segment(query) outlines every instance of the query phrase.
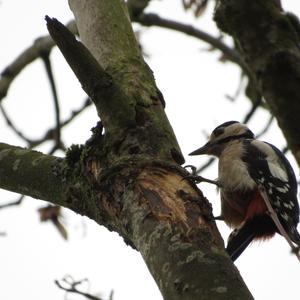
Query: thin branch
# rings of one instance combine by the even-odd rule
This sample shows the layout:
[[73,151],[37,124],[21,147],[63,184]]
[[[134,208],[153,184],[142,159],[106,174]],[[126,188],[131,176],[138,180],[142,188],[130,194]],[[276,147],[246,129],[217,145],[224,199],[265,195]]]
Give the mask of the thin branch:
[[261,104],[262,103],[262,99],[261,98],[257,99],[253,104],[252,102],[252,106],[251,108],[244,118],[242,122],[242,123],[246,123],[249,122],[249,121],[253,116],[258,108]]
[[[55,280],[54,282],[59,288],[69,293],[72,293],[84,296],[85,297],[88,299],[93,300],[103,300],[103,298],[97,297],[91,294],[78,290],[77,286],[82,284],[85,282],[87,282],[87,279],[76,281],[69,275],[60,280],[68,286],[64,286],[59,282],[61,281]],[[112,298],[113,293],[111,291],[109,299],[113,299]]]
[[[56,128],[52,128],[47,131],[42,138],[34,140],[27,137],[22,133],[12,121],[8,115],[2,104],[0,104],[0,110],[2,113],[8,125],[14,133],[27,143],[27,148],[33,149],[34,148],[49,140],[51,140],[55,139],[55,134]],[[84,102],[82,106],[77,109],[72,111],[69,117],[65,120],[61,122],[60,127],[61,129],[71,123],[75,117],[76,117],[92,104],[90,98],[87,98]]]
[[229,95],[225,95],[226,98],[233,102],[238,98],[242,91],[244,87],[244,81],[245,77],[243,73],[241,73],[239,83],[235,92],[233,96]]
[[259,138],[266,133],[269,129],[274,119],[274,116],[272,115],[270,115],[269,119],[263,129],[257,134],[256,133],[256,138]]
[[[90,98],[87,98],[81,107],[77,109],[72,111],[70,115],[65,121],[61,122],[60,128],[61,127],[62,128],[66,126],[73,121],[74,118],[76,117],[92,104]],[[53,140],[55,135],[55,132],[56,128],[52,128],[48,130],[43,137],[37,140],[32,140],[30,144],[30,148],[33,148],[38,146],[44,142],[48,140]]]
[[30,139],[23,134],[16,126],[8,115],[2,104],[0,102],[0,110],[8,126],[9,127],[11,128],[13,132],[28,144],[34,143],[32,142],[34,141]]
[[[13,81],[22,70],[28,65],[36,59],[40,57],[40,54],[44,51],[49,51],[55,44],[50,36],[45,36],[35,40],[34,44],[21,53],[16,59],[12,62],[1,72],[0,85],[0,102],[7,94],[8,90],[10,86]],[[75,21],[71,21],[66,25],[69,30],[75,34],[77,34],[77,29]]]
[[60,113],[60,109],[58,96],[55,82],[51,64],[50,55],[50,50],[41,52],[41,57],[44,63],[48,79],[49,79],[51,89],[54,103],[55,115],[55,120],[56,126],[54,138],[55,142],[55,144],[52,151],[50,151],[50,154],[54,153],[54,151],[60,148],[65,148],[60,146],[62,146],[61,137],[61,130]]
[[25,196],[23,195],[22,195],[15,201],[0,205],[0,209],[8,208],[9,207],[16,206],[21,204]]
[[252,80],[253,76],[247,65],[244,61],[240,55],[236,50],[231,48],[225,44],[218,38],[212,36],[205,32],[190,25],[185,24],[175,21],[163,18],[155,14],[142,14],[138,19],[134,20],[144,26],[157,26],[177,31],[192,36],[205,42],[224,53],[228,58],[231,61],[239,65],[248,76],[249,76]]

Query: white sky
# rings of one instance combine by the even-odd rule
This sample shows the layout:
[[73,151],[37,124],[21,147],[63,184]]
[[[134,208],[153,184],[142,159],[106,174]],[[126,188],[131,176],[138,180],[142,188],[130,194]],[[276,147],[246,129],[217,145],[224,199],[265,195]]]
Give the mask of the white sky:
[[[78,280],[86,277],[90,279],[89,292],[107,296],[111,289],[115,290],[115,300],[132,299],[157,300],[161,299],[160,293],[139,254],[125,245],[120,237],[89,220],[64,209],[65,221],[70,237],[68,242],[63,241],[51,224],[40,224],[36,209],[46,203],[27,197],[21,207],[0,211],[0,232],[5,231],[8,236],[0,238],[0,299],[63,299],[64,293],[53,284],[54,279],[60,279],[66,274],[70,274]],[[241,120],[250,107],[249,102],[241,97],[234,103],[225,99],[225,95],[234,95],[238,84],[240,73],[238,68],[230,63],[222,64],[218,62],[219,53],[203,51],[209,47],[201,42],[178,33],[156,28],[143,30],[142,39],[145,50],[150,56],[148,62],[153,70],[159,87],[163,93],[167,104],[166,111],[188,163],[198,165],[206,161],[205,157],[188,158],[187,154],[205,142],[205,134],[210,132],[216,125],[228,120]],[[286,242],[280,237],[276,237],[269,242],[251,245],[235,263],[256,300],[271,299],[299,299],[300,266],[295,257],[290,254]],[[0,33],[1,39],[0,70],[4,69],[21,51],[32,44],[33,40],[47,33],[44,18],[46,14],[63,22],[69,21],[72,17],[66,1],[53,0],[37,1],[2,0],[0,6]],[[33,138],[39,138],[54,122],[53,105],[47,80],[41,61],[36,61],[21,74],[11,87],[9,94],[3,103],[6,109],[13,114],[16,125]],[[53,65],[61,101],[62,116],[66,118],[72,109],[80,107],[84,95],[76,79],[56,49],[53,53]],[[179,1],[171,0],[157,1],[153,0],[147,11],[157,12],[162,16],[193,24],[199,28],[216,35],[215,27],[211,19],[211,11],[196,21],[192,15],[183,12]],[[72,125],[63,131],[63,137],[67,144],[82,143],[90,136],[90,129],[97,121],[95,110],[91,108],[79,117]],[[18,145],[24,145],[11,131],[6,128],[4,122],[0,118],[0,141]],[[219,210],[219,197],[212,186],[204,184],[200,187],[213,204],[215,216]],[[275,124],[271,132],[263,137],[280,148],[286,144]],[[249,125],[254,132],[259,132],[263,128],[268,116],[265,112],[259,112]],[[294,0],[284,0],[283,5],[289,10],[300,16],[300,3]],[[0,190],[0,204],[16,199],[17,195]],[[203,175],[214,179],[217,175],[215,165]],[[218,223],[225,240],[230,232],[225,225]],[[82,299],[71,294],[67,299]],[[47,151],[50,145],[44,145],[41,150]],[[299,169],[295,167],[297,177]]]

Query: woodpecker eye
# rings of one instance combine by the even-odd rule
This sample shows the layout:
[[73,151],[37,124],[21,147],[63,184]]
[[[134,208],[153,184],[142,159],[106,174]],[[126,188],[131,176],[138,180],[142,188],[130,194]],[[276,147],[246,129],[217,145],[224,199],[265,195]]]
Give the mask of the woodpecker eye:
[[216,128],[213,132],[214,136],[217,137],[224,133],[224,127],[218,127],[220,128]]

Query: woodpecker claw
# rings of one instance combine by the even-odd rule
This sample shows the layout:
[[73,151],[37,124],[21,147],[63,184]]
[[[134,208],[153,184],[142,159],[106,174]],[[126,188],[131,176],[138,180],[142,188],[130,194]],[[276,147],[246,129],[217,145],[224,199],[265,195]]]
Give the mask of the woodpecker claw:
[[191,170],[191,174],[197,176],[197,168],[195,166],[191,165],[187,165],[183,167],[183,168],[187,170],[189,167]]
[[191,180],[195,182],[197,184],[203,182],[205,182],[213,184],[220,188],[221,187],[220,183],[216,180],[211,180],[198,175],[197,174],[197,168],[195,166],[191,165],[187,165],[183,167],[185,168],[184,169],[190,168],[191,170],[191,174],[188,175],[183,178],[183,180]]
[[185,180],[191,180],[195,182],[197,184],[202,182],[206,182],[212,184],[213,184],[220,188],[221,187],[220,183],[216,180],[211,180],[198,175],[195,175],[191,174],[186,176],[182,179]]

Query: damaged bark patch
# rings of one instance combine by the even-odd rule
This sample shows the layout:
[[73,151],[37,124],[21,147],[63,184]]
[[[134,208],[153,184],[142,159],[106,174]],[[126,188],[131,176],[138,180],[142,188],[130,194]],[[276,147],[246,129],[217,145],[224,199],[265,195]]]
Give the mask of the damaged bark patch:
[[146,169],[138,176],[137,181],[140,192],[143,200],[149,207],[153,216],[160,220],[169,220],[173,222],[181,222],[185,223],[187,219],[184,203],[177,195],[178,186],[180,186],[181,178],[179,175],[170,172],[170,173],[163,169],[157,168],[153,168],[149,169]]
[[164,218],[169,218],[175,221],[175,220],[186,221],[186,216],[184,206],[180,205],[176,208],[176,204],[174,201],[174,205],[170,205],[171,201],[169,202],[167,199],[166,203],[164,200],[156,190],[149,189],[142,187],[141,187],[144,198],[147,199],[148,203],[153,214],[159,217],[159,219]]
[[211,222],[213,222],[211,206],[204,196],[193,188],[186,180],[183,180],[180,174],[164,169],[158,167],[144,169],[137,178],[137,184],[143,203],[149,207],[150,211],[149,217],[153,217],[162,221],[168,221],[172,223],[182,223],[185,232],[191,237],[192,233],[195,233],[204,228],[211,229]]

